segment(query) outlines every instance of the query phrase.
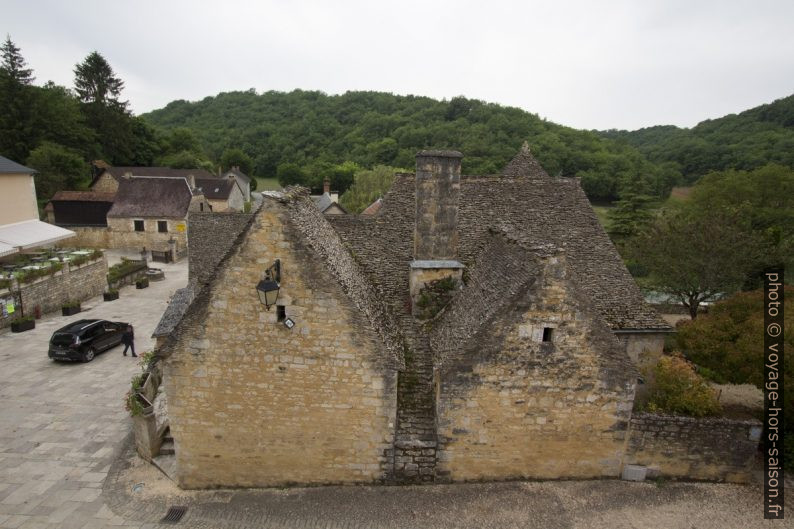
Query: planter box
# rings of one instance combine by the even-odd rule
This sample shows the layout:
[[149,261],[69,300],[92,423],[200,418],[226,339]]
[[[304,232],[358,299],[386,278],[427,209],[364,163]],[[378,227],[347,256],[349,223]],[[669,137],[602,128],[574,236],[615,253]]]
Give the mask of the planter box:
[[30,321],[12,322],[11,327],[12,332],[17,333],[26,331],[31,330],[35,328],[35,320],[28,320]]
[[78,306],[66,307],[62,307],[62,315],[65,316],[70,316],[81,312],[81,308],[80,305],[76,305]]
[[107,302],[107,301],[111,301],[119,299],[119,292],[112,293],[106,292],[104,293],[103,294],[103,300]]
[[136,281],[136,289],[143,289],[148,287],[149,285],[149,280],[145,278]]

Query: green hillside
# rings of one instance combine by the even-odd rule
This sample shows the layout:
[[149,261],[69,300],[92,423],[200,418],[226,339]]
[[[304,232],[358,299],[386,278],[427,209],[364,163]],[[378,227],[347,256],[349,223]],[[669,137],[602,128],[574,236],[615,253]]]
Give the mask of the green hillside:
[[685,183],[693,183],[701,176],[709,172],[730,169],[751,170],[773,162],[794,168],[794,95],[738,113],[704,121],[690,129],[668,126],[655,126],[634,131],[612,130],[601,132],[602,137],[615,140],[638,149],[654,164],[673,164],[683,175]]
[[342,95],[328,95],[317,91],[269,92],[258,94],[252,91],[224,93],[195,102],[176,101],[141,117],[164,133],[185,128],[193,133],[210,159],[218,160],[226,149],[240,147],[253,161],[253,173],[260,177],[274,177],[280,164],[297,164],[308,173],[321,171],[324,166],[351,161],[365,168],[380,164],[413,168],[415,152],[425,148],[451,148],[464,152],[463,169],[464,174],[486,174],[499,171],[518,150],[523,141],[529,141],[534,153],[550,174],[581,177],[584,188],[592,200],[609,201],[616,199],[622,187],[638,187],[663,198],[681,177],[671,164],[651,164],[634,146],[602,137],[594,132],[576,130],[549,122],[523,110],[459,97],[446,102],[423,97],[373,92],[349,92]]

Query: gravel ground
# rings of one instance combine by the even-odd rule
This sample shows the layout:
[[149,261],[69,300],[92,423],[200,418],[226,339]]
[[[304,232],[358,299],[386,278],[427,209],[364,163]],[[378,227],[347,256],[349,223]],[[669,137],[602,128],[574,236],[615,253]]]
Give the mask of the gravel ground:
[[[128,438],[127,447],[110,471],[104,494],[108,505],[123,519],[136,519],[144,523],[155,523],[174,505],[187,506],[188,511],[180,524],[193,528],[346,528],[429,529],[466,528],[501,529],[534,527],[548,529],[610,528],[709,529],[792,527],[778,521],[762,520],[762,489],[757,485],[748,486],[708,483],[663,482],[634,483],[612,480],[479,483],[426,486],[384,487],[357,486],[274,489],[182,491],[161,473],[135,456]],[[790,500],[785,507],[794,514],[794,506]]]

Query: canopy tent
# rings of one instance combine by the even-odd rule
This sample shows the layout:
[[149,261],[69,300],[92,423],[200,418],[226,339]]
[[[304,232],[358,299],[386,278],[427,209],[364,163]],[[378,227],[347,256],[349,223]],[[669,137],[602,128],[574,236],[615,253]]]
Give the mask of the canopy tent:
[[0,257],[2,257],[10,255],[18,252],[18,250],[14,247],[9,245],[2,242],[0,242]]
[[74,232],[57,226],[36,220],[29,220],[0,226],[0,256],[9,255],[18,251],[49,245],[61,240],[75,236]]

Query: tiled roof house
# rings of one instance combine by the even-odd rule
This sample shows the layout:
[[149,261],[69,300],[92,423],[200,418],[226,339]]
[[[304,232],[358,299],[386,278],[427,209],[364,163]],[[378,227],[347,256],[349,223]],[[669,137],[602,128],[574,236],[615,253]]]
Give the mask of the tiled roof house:
[[[418,154],[416,174],[399,174],[375,214],[323,216],[302,188],[264,194],[263,205],[251,216],[191,216],[190,290],[168,315],[159,336],[171,432],[176,444],[177,480],[183,487],[264,486],[291,483],[401,482],[619,476],[639,366],[656,358],[669,327],[646,303],[594,213],[577,179],[549,177],[525,146],[499,175],[461,176],[461,153],[429,150]],[[278,280],[278,300],[268,308],[261,302],[256,285],[264,279]]]

